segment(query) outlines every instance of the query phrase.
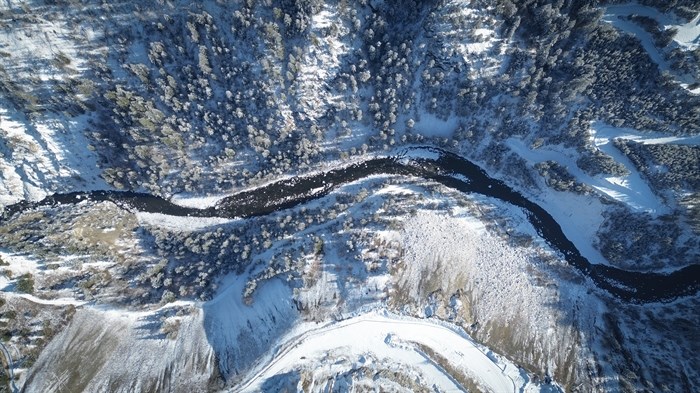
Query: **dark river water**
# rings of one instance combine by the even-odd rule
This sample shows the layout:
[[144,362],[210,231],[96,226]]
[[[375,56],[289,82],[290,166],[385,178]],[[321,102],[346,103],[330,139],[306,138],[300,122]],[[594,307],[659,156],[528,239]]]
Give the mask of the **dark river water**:
[[624,270],[591,261],[582,256],[577,248],[565,235],[556,220],[543,208],[499,180],[491,178],[485,171],[465,158],[437,148],[427,147],[409,149],[407,156],[400,154],[394,157],[371,159],[340,168],[308,176],[301,176],[274,182],[256,189],[239,193],[222,199],[213,207],[205,209],[189,208],[176,205],[162,198],[147,194],[121,191],[103,191],[81,192],[54,195],[37,202],[22,202],[6,207],[3,216],[4,220],[19,212],[42,206],[77,203],[87,199],[94,201],[112,201],[140,211],[179,216],[208,217],[248,217],[264,215],[279,210],[293,207],[326,195],[341,185],[373,175],[384,174],[413,176],[435,181],[453,189],[466,193],[475,193],[505,201],[522,209],[540,236],[554,249],[560,252],[568,263],[593,281],[596,286],[625,301],[643,303],[647,302],[670,301],[681,296],[693,295],[700,290],[700,264],[694,264],[670,273],[638,272]]

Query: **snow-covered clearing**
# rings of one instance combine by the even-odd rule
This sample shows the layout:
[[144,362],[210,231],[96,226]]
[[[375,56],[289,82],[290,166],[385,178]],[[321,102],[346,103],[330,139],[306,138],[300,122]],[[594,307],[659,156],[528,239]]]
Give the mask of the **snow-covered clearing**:
[[446,120],[441,119],[432,114],[423,111],[421,112],[417,121],[415,122],[414,129],[422,135],[429,137],[444,137],[442,138],[450,137],[457,128],[458,124],[458,118],[452,117]]
[[14,72],[19,72],[21,76],[30,77],[37,77],[43,80],[53,79],[61,73],[52,65],[57,58],[65,56],[66,67],[76,71],[82,71],[86,68],[84,59],[80,55],[81,49],[73,39],[86,37],[90,34],[84,26],[77,32],[78,27],[70,27],[63,18],[55,18],[51,20],[36,17],[32,23],[16,21],[14,26],[0,30],[0,50],[12,55],[3,59],[3,65]]
[[[301,106],[305,115],[313,119],[318,119],[323,115],[329,103],[339,100],[341,98],[329,94],[330,89],[327,85],[327,81],[337,74],[341,65],[341,58],[349,52],[350,46],[344,41],[344,36],[349,33],[347,27],[337,22],[339,18],[334,8],[326,5],[323,10],[312,17],[311,28],[318,38],[304,55],[297,79],[300,96],[306,97]],[[332,25],[336,28],[334,33],[325,34]]]
[[206,208],[215,206],[219,201],[225,198],[230,195],[216,195],[200,196],[189,193],[187,194],[179,194],[173,195],[169,201],[177,205],[185,207],[198,208]]
[[[80,189],[107,189],[106,185],[99,176],[95,155],[87,148],[88,144],[83,132],[87,125],[87,116],[68,117],[48,111],[33,111],[31,118],[25,112],[14,109],[14,104],[5,97],[0,97],[0,206],[24,200],[38,200],[53,192]],[[0,31],[0,51],[2,55],[2,66],[6,78],[19,83],[21,92],[34,99],[38,109],[48,98],[41,88],[55,83],[80,82],[78,75],[87,69],[85,42],[94,38],[94,34],[89,25],[78,25],[67,22],[64,17],[43,18],[39,13],[30,18],[11,18],[10,25]],[[3,2],[0,7],[11,15],[15,8],[23,5],[11,2]],[[76,93],[75,99],[84,99],[84,93]]]
[[0,205],[7,205],[23,200],[39,200],[53,192],[65,190],[76,190],[107,189],[105,182],[100,178],[95,155],[85,147],[88,143],[82,132],[85,119],[74,120],[70,122],[46,119],[39,122],[31,121],[19,112],[0,107]]
[[[359,366],[366,362],[370,355],[387,364],[400,365],[418,370],[422,377],[440,391],[463,391],[462,387],[433,359],[419,349],[415,344],[424,345],[449,360],[450,365],[465,373],[487,391],[500,392],[515,392],[526,386],[526,382],[521,378],[518,367],[502,360],[496,363],[485,353],[463,332],[446,324],[439,324],[429,320],[398,316],[387,312],[373,312],[308,330],[304,334],[285,337],[273,359],[252,371],[247,378],[247,382],[240,386],[240,391],[258,391],[264,381],[273,376],[296,369],[302,364],[333,354]],[[325,366],[328,373],[333,373],[333,365]]]
[[[469,68],[468,78],[475,79],[496,75],[504,62],[505,57],[499,54],[501,45],[506,41],[498,33],[501,21],[489,18],[485,9],[477,6],[468,1],[460,0],[453,0],[445,3],[445,7],[451,10],[451,22],[437,24],[433,26],[434,32],[445,39],[444,45],[455,50],[457,54],[461,55]],[[460,22],[463,18],[469,22]],[[478,23],[480,27],[474,26]]]
[[700,11],[692,20],[687,23],[675,26],[678,30],[674,38],[677,43],[683,47],[690,50],[697,48],[700,44]]
[[479,28],[474,30],[474,36],[478,38],[473,42],[463,44],[458,47],[459,52],[465,56],[483,55],[488,53],[488,51],[499,41],[492,38],[495,34],[494,30]]
[[607,145],[613,139],[618,138],[630,140],[644,144],[666,144],[689,145],[700,145],[700,135],[690,136],[669,136],[661,133],[647,132],[642,133],[632,128],[618,127],[611,126],[600,122],[593,122],[590,127],[591,139],[596,146]]

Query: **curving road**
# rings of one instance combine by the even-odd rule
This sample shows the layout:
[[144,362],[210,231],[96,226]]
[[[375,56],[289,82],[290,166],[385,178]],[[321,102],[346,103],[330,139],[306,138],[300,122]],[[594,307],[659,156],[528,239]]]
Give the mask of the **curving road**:
[[42,206],[77,203],[85,200],[100,201],[111,201],[121,206],[145,212],[180,216],[219,217],[227,218],[260,216],[279,210],[293,207],[324,196],[340,186],[372,175],[385,174],[412,176],[432,180],[453,189],[468,193],[477,193],[502,200],[522,209],[537,232],[552,248],[561,253],[567,262],[592,280],[595,285],[622,300],[639,303],[671,301],[679,297],[694,295],[700,290],[700,264],[696,263],[668,274],[649,272],[628,271],[587,260],[565,235],[556,220],[542,207],[531,201],[501,181],[490,177],[484,170],[470,161],[453,153],[433,147],[407,148],[394,156],[369,159],[340,168],[307,176],[300,176],[271,183],[253,190],[244,191],[222,199],[213,207],[202,209],[183,207],[156,196],[131,192],[109,191],[80,192],[54,195],[37,202],[21,202],[6,208],[0,221],[8,219],[20,212]]

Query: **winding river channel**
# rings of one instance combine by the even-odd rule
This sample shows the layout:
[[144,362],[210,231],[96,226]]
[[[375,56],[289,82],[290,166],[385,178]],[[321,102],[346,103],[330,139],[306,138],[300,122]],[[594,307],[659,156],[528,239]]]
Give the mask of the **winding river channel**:
[[98,191],[57,194],[36,202],[22,202],[6,207],[1,220],[6,220],[15,214],[42,206],[77,203],[85,200],[98,201],[110,201],[139,211],[179,216],[233,218],[265,215],[275,211],[293,207],[324,196],[341,185],[373,175],[384,174],[414,176],[434,181],[453,189],[466,193],[476,193],[502,200],[522,209],[537,232],[551,247],[561,253],[569,264],[591,279],[597,286],[622,300],[639,303],[669,301],[682,296],[694,295],[700,288],[700,264],[696,263],[667,274],[652,272],[638,272],[625,270],[587,260],[565,235],[556,220],[542,207],[531,201],[501,181],[490,177],[483,169],[464,158],[441,149],[429,147],[407,149],[402,153],[391,157],[375,158],[324,172],[277,181],[255,189],[238,193],[220,200],[214,207],[201,209],[179,206],[162,198],[147,194],[121,191]]

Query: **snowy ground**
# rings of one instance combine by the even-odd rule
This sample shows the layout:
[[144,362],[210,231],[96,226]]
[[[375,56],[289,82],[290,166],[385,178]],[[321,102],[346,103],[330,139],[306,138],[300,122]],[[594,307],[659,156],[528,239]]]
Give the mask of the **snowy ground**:
[[137,212],[136,216],[140,224],[144,225],[156,226],[173,230],[191,231],[200,230],[219,225],[228,224],[234,221],[233,219],[220,218],[216,217],[185,217],[173,216],[157,213],[153,213]]
[[0,107],[0,205],[5,205],[24,200],[38,200],[53,192],[60,190],[72,190],[107,189],[106,185],[99,175],[95,156],[85,147],[88,143],[82,133],[82,124],[78,122],[63,122],[48,120],[37,122],[28,119],[19,112]]
[[488,17],[486,11],[472,2],[461,0],[454,0],[446,3],[444,7],[451,10],[451,17],[455,20],[465,19],[473,23],[477,23],[482,27],[466,29],[458,23],[442,23],[435,25],[435,32],[446,40],[445,45],[456,50],[456,53],[463,57],[465,62],[470,68],[468,78],[473,79],[497,74],[504,60],[503,56],[497,55],[498,48],[505,40],[498,35],[498,25],[500,21]]
[[447,120],[442,120],[431,114],[424,111],[422,111],[419,116],[417,121],[415,122],[414,129],[422,135],[429,137],[438,137],[447,138],[452,136],[458,125],[458,119],[454,117]]

